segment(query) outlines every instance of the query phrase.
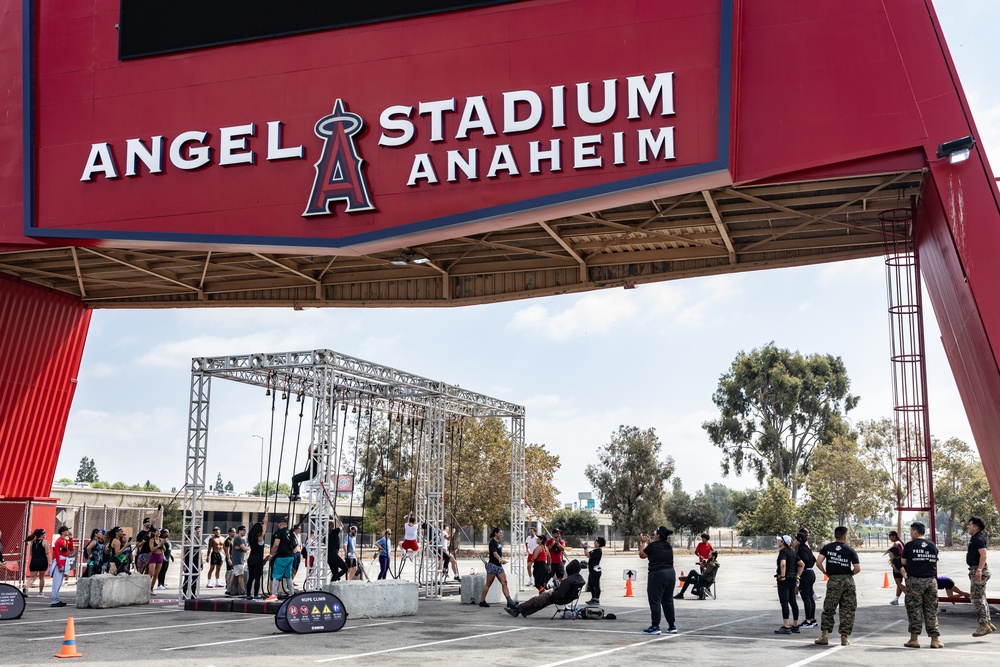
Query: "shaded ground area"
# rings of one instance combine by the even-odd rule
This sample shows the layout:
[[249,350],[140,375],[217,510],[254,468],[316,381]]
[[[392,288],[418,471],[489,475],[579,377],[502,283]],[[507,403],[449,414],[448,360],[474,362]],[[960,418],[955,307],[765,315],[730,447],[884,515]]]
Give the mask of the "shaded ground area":
[[[1000,632],[977,640],[970,635],[977,624],[970,604],[945,605],[940,617],[944,650],[901,648],[907,636],[905,607],[888,605],[893,591],[882,589],[884,560],[876,554],[862,554],[863,573],[859,577],[859,609],[851,647],[813,645],[820,629],[803,630],[800,635],[778,636],[772,632],[780,623],[780,612],[773,580],[773,555],[726,556],[719,574],[717,599],[676,601],[678,635],[644,636],[640,631],[650,623],[645,597],[645,566],[636,558],[605,558],[603,607],[618,616],[618,620],[550,620],[545,609],[529,619],[511,619],[498,604],[488,609],[461,604],[457,597],[421,602],[418,617],[350,621],[341,632],[322,635],[286,635],[277,631],[271,616],[179,611],[176,602],[163,602],[140,608],[98,610],[50,609],[47,598],[31,597],[23,619],[0,624],[0,666],[51,663],[61,644],[66,618],[74,615],[81,663],[106,664],[119,663],[203,667],[229,665],[319,664],[382,665],[404,662],[411,665],[499,665],[547,667],[598,662],[603,666],[634,665],[639,661],[754,666],[825,664],[883,665],[888,661],[905,660],[908,666],[963,661],[993,664],[1000,660]],[[940,570],[968,589],[963,553],[945,553]],[[640,571],[634,598],[625,598],[621,571],[629,566]],[[677,569],[693,566],[692,557],[680,556]],[[817,592],[822,596],[826,587],[820,582]],[[463,571],[476,564],[463,562]],[[72,592],[63,598],[72,605]]]

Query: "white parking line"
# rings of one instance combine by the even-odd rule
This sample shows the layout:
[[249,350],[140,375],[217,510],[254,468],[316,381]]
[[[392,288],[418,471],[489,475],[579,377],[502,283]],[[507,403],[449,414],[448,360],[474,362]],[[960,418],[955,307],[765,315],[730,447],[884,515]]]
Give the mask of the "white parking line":
[[[786,666],[788,667],[801,667],[822,658],[827,657],[846,647],[842,645],[836,645],[834,647],[822,650],[814,655]],[[862,640],[866,638],[880,633],[889,628],[906,621],[906,619],[900,619],[859,637],[858,641]],[[833,635],[831,632],[831,640]]]
[[[269,620],[273,622],[273,616],[267,615],[263,615],[256,618],[245,618],[232,620],[166,625],[139,628],[115,630],[85,633],[77,633],[76,637],[106,635],[137,632],[149,632],[179,628],[211,625],[237,623],[259,620]],[[37,641],[57,639],[63,639],[62,635],[26,639],[26,641]]]
[[[282,632],[263,636],[229,640],[207,643],[166,648],[160,649],[162,651],[172,651],[206,647],[234,643],[238,643],[289,636],[290,635]],[[354,625],[343,628],[340,632],[351,630],[362,629],[370,627],[381,626],[400,623],[402,621],[391,621],[361,625]]]
[[369,656],[401,651],[406,651],[414,649],[486,637],[533,629],[534,628],[523,627],[506,630],[460,637],[393,648],[376,651],[339,656],[314,661],[317,663],[323,663],[341,660],[355,659]]
[[[626,649],[644,646],[648,644],[667,640],[686,635],[692,634],[713,628],[747,621],[767,616],[767,614],[759,614],[730,621],[711,625],[679,633],[675,635],[666,635],[645,641],[638,642],[594,653],[594,652],[579,656],[537,666],[538,667],[555,667],[580,661],[589,660]],[[550,632],[550,628],[540,626],[531,628]]]
[[[112,614],[89,616],[78,616],[74,615],[74,620],[75,624],[94,619],[111,618],[127,616],[133,616],[153,614],[174,613],[180,611],[179,609],[170,609],[168,610],[161,610],[142,612],[135,612],[124,614]],[[54,619],[28,621],[19,621],[4,623],[4,627],[16,625],[51,623],[65,623],[67,618],[56,618]]]

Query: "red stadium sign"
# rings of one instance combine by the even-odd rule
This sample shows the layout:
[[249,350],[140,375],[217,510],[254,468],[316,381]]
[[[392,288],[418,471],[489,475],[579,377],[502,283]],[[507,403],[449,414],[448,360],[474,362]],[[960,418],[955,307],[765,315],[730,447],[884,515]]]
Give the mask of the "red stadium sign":
[[26,235],[198,246],[253,245],[262,247],[371,248],[452,235],[459,224],[469,233],[538,216],[578,211],[640,189],[662,193],[673,182],[705,178],[715,185],[728,183],[729,84],[731,9],[725,0],[619,6],[599,0],[536,0],[120,62],[112,35],[93,28],[94,17],[39,16],[38,63],[34,76],[37,110],[34,149],[34,210],[27,215]]

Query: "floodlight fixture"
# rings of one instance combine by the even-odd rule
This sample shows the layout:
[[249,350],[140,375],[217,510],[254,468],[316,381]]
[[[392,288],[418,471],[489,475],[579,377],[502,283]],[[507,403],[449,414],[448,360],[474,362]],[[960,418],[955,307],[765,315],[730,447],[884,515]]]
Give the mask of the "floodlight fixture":
[[967,160],[970,156],[971,150],[975,145],[975,138],[971,135],[957,139],[945,142],[939,145],[935,156],[939,159],[947,158],[952,165]]

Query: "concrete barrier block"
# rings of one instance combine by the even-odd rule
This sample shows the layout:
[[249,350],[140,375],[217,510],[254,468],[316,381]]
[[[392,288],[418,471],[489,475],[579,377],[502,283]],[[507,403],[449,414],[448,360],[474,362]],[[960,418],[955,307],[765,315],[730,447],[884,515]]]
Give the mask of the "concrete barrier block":
[[[461,577],[461,602],[467,604],[478,604],[481,600],[482,589],[486,582],[486,573],[478,573],[473,575],[465,575]],[[487,603],[507,603],[502,592],[502,586],[498,580],[494,580],[493,584],[487,593],[486,600]],[[511,593],[512,598],[518,600],[518,593],[515,586],[511,586],[508,581],[508,587]]]
[[417,615],[419,590],[417,583],[391,579],[371,582],[353,581],[340,581],[327,584],[325,590],[337,596],[343,603],[350,618],[386,618]]
[[134,605],[149,604],[151,598],[150,579],[149,575],[113,575],[108,574],[91,577],[89,602],[90,607],[99,609]]
[[76,587],[76,608],[90,608],[90,602],[91,578],[82,578],[77,580]]

